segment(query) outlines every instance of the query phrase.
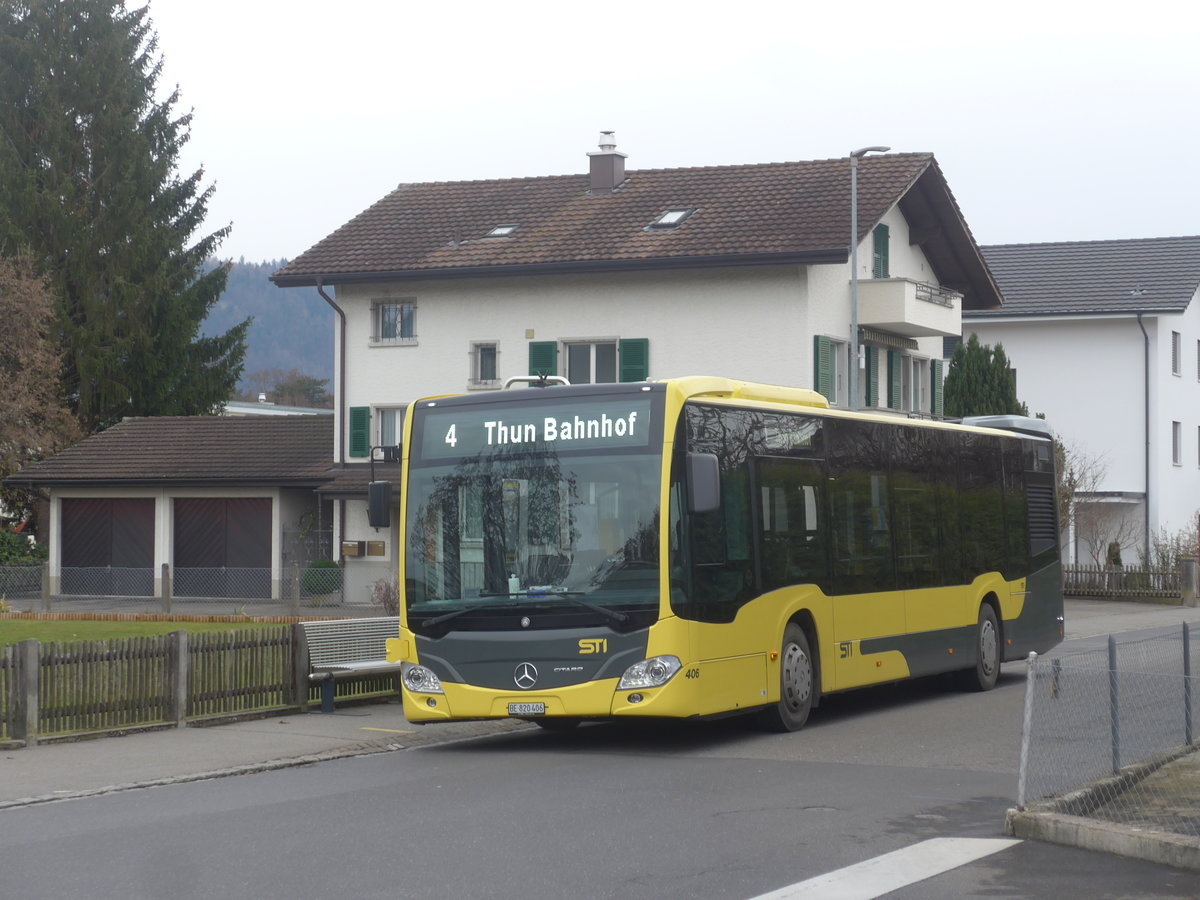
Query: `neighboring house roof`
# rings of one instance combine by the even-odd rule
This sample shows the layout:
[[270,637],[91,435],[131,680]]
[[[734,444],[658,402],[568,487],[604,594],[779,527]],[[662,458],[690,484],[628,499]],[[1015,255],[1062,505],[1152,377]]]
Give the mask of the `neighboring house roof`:
[[333,415],[334,409],[281,405],[261,400],[256,402],[244,401],[230,401],[225,403],[221,411],[221,415],[232,416],[243,416],[247,415],[270,416],[323,415]]
[[1142,312],[1184,312],[1200,287],[1200,236],[984,246],[982,252],[1004,294],[1003,310],[972,313],[972,317],[984,318],[1022,316],[1128,314]]
[[[616,189],[591,192],[588,174],[499,180],[403,184],[271,276],[280,287],[323,284],[372,283],[420,278],[517,275],[739,265],[845,263],[850,253],[850,163],[844,159],[691,168],[630,170]],[[859,237],[863,237],[898,203],[941,284],[964,294],[964,308],[999,307],[1001,298],[932,153],[865,156],[858,165]],[[677,228],[655,228],[650,225],[667,210],[692,210]],[[518,225],[507,237],[486,236],[498,225]]]
[[398,490],[400,483],[400,465],[396,463],[375,462],[373,466],[369,463],[355,463],[332,468],[326,473],[327,479],[317,490],[324,497],[331,499],[364,498],[368,492],[368,485],[372,480],[381,481],[391,481]]
[[281,417],[231,417],[215,416],[131,418],[86,439],[48,459],[28,466],[5,480],[18,486],[193,484],[316,486],[327,479],[332,461],[333,419],[332,415]]

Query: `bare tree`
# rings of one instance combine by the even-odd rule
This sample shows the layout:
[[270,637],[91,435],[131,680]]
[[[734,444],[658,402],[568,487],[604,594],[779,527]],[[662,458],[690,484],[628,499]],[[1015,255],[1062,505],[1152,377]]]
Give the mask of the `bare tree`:
[[1103,454],[1092,454],[1080,446],[1059,440],[1056,444],[1058,479],[1059,522],[1064,530],[1073,524],[1076,543],[1084,547],[1092,563],[1097,566],[1123,564],[1125,552],[1138,547],[1140,535],[1140,524],[1136,518],[1125,514],[1126,508],[1097,501],[1107,474],[1107,463]]
[[[26,259],[0,260],[0,333],[0,480],[14,473],[26,464],[53,454],[79,439],[83,435],[60,392],[61,352],[50,336],[54,314],[53,301],[45,281],[34,276],[32,266]],[[22,490],[4,489],[3,500],[10,515],[21,519],[30,512],[31,500]]]

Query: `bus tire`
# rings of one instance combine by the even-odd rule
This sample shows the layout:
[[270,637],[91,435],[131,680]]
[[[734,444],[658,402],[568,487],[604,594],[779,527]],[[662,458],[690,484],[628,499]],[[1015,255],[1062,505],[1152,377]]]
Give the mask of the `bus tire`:
[[997,685],[1001,661],[1001,645],[999,625],[993,607],[985,602],[980,608],[975,639],[976,660],[974,666],[961,672],[964,687],[968,690],[981,692],[990,690]]
[[799,625],[793,622],[788,624],[783,635],[780,656],[780,699],[776,704],[761,711],[757,717],[759,725],[766,730],[777,732],[791,732],[799,730],[804,726],[813,705],[815,680],[814,666],[807,635]]

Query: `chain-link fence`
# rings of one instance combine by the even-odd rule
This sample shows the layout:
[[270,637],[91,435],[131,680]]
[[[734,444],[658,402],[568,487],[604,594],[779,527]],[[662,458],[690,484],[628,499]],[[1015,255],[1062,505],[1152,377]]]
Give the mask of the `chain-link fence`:
[[1192,674],[1200,670],[1200,650],[1186,622],[1176,633],[1120,642],[1110,637],[1106,648],[1057,657],[1032,657],[1028,663],[1018,805],[1055,797],[1057,811],[1200,837],[1200,810],[1196,804],[1200,783],[1200,760],[1195,759],[1196,724],[1200,721],[1200,679]]
[[350,597],[345,588],[344,569],[324,556],[305,562],[297,554],[277,572],[269,568],[193,567],[128,568],[114,567],[64,567],[54,576],[47,565],[0,567],[0,611],[75,613],[168,613],[181,615],[307,616],[354,617],[379,615],[383,608],[368,595]]

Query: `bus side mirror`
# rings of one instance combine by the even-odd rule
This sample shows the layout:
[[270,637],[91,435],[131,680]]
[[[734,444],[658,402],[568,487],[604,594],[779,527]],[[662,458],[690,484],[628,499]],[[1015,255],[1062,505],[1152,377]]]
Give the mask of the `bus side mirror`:
[[368,484],[368,524],[374,528],[390,528],[391,524],[390,515],[392,507],[392,484],[388,481],[373,481]]
[[690,513],[707,513],[719,510],[721,505],[721,493],[719,463],[716,454],[698,453],[688,453],[686,457],[686,472],[688,488],[688,504]]

